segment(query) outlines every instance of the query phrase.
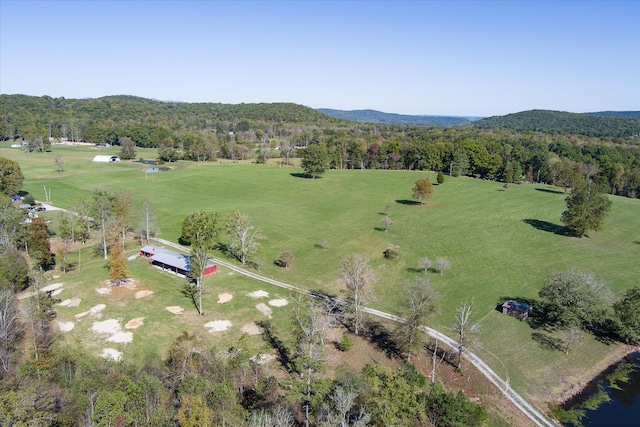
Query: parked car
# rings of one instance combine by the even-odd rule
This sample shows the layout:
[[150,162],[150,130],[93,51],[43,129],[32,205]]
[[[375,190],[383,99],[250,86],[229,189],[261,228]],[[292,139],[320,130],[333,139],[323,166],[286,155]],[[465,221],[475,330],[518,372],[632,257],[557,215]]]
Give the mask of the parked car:
[[38,206],[34,209],[38,212],[47,210],[46,209],[46,207],[42,206]]
[[11,198],[12,201],[16,202],[21,200],[21,197],[18,195],[12,195]]

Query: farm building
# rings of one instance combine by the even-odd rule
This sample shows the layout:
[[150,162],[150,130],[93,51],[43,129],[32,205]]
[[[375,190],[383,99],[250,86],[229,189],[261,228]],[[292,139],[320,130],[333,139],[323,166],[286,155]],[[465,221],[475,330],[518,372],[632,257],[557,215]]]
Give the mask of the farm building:
[[109,163],[114,162],[120,162],[120,158],[118,156],[112,155],[97,155],[93,158],[93,162]]
[[502,306],[502,313],[519,319],[526,319],[533,310],[533,306],[525,303],[517,302],[519,301],[507,300]]
[[[186,277],[192,277],[191,272],[190,257],[187,255],[172,251],[162,247],[154,246],[145,246],[140,250],[140,255],[151,259],[151,264],[159,267],[164,270],[170,271],[176,274],[184,275]],[[217,272],[217,265],[213,264],[208,264],[203,275],[205,276]]]

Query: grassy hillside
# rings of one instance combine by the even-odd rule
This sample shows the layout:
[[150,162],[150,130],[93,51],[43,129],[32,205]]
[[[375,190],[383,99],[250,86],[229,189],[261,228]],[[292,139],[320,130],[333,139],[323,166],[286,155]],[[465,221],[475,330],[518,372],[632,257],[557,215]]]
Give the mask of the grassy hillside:
[[[565,205],[563,191],[549,186],[515,185],[506,190],[497,182],[462,178],[447,178],[443,185],[436,186],[434,199],[422,207],[411,200],[411,189],[417,177],[430,176],[435,183],[435,174],[403,171],[328,171],[322,179],[301,178],[299,169],[247,164],[217,163],[200,164],[174,163],[171,171],[145,175],[143,166],[134,163],[92,164],[93,155],[116,150],[90,147],[55,147],[52,153],[23,153],[3,143],[0,155],[19,161],[25,176],[24,189],[40,198],[45,184],[51,191],[53,203],[70,208],[80,196],[89,197],[92,188],[101,186],[113,191],[129,189],[138,204],[146,197],[157,210],[162,238],[177,241],[182,220],[187,214],[202,209],[228,214],[233,208],[247,214],[266,237],[263,274],[308,289],[338,294],[338,269],[343,257],[356,252],[369,256],[377,275],[375,308],[396,313],[402,302],[399,288],[403,281],[425,276],[417,266],[419,257],[448,257],[453,267],[442,275],[432,271],[427,275],[441,296],[441,313],[433,319],[433,326],[447,334],[457,307],[464,301],[474,300],[473,318],[481,324],[478,353],[517,389],[535,398],[544,401],[603,365],[621,347],[604,345],[587,337],[570,355],[541,348],[531,337],[534,332],[527,324],[501,314],[494,307],[506,298],[534,298],[551,272],[576,268],[590,271],[609,284],[616,297],[637,283],[640,248],[640,200],[613,197],[613,208],[603,231],[583,240],[554,233]],[[212,288],[207,305],[216,306],[217,290],[237,288],[239,294],[257,286],[246,279],[226,277],[224,273],[210,280],[227,282]],[[170,297],[152,309],[162,311],[165,305],[188,305],[188,299],[173,289]],[[296,258],[287,271],[273,264],[283,250],[292,250]],[[132,269],[151,285],[157,279],[135,260]],[[392,262],[384,259],[381,253],[391,244],[397,245],[401,256]],[[66,159],[66,172],[56,173],[53,158],[59,153]],[[386,232],[379,230],[386,211],[396,223]],[[107,270],[96,268],[94,282],[107,279]],[[325,236],[330,246],[325,252],[316,245]],[[230,311],[224,316],[237,316],[242,323],[242,311]],[[153,151],[140,150],[139,157],[154,157]],[[173,286],[163,278],[157,286]]]

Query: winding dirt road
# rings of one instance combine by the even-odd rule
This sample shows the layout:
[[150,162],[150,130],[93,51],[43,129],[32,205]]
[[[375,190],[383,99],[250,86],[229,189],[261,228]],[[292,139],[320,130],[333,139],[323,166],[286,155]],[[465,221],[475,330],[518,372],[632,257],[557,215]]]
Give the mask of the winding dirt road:
[[[535,408],[509,386],[508,382],[504,380],[482,360],[467,348],[463,356],[470,362],[490,381],[501,391],[504,396],[508,399],[537,426],[542,427],[555,427],[560,425],[549,418]],[[256,280],[295,292],[306,294],[315,298],[327,299],[328,297],[304,290],[288,284],[257,274],[216,258],[210,258],[219,265]],[[431,336],[440,340],[452,348],[457,348],[457,344],[454,340],[440,332],[423,325],[422,330]],[[405,322],[406,319],[384,312],[368,308],[362,309],[369,314],[375,316],[397,322]],[[190,252],[188,248],[180,245],[163,239],[153,238],[157,242],[180,250],[186,253]]]

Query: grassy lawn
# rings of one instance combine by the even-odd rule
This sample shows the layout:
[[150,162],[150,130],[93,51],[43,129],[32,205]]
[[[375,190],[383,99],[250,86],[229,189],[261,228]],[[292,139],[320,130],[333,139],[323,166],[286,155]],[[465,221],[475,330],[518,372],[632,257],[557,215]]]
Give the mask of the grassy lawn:
[[[146,197],[157,211],[160,237],[177,242],[183,217],[197,210],[216,211],[225,215],[235,208],[246,214],[265,237],[263,274],[301,287],[334,294],[339,293],[338,272],[343,257],[356,252],[368,255],[377,275],[375,308],[396,313],[403,302],[400,287],[403,281],[425,276],[417,266],[420,257],[448,257],[453,267],[441,275],[434,270],[427,275],[441,296],[441,310],[431,325],[446,333],[461,302],[473,300],[473,318],[481,324],[478,353],[515,388],[534,400],[544,401],[608,363],[621,346],[607,346],[588,337],[570,354],[542,349],[530,336],[535,332],[525,323],[501,314],[494,308],[507,298],[535,298],[551,272],[575,268],[593,272],[597,278],[607,281],[617,298],[637,282],[640,271],[640,201],[612,196],[613,208],[603,231],[583,240],[556,234],[565,205],[563,190],[543,185],[513,185],[506,191],[500,183],[466,178],[449,178],[435,189],[434,198],[423,206],[411,201],[411,189],[417,177],[428,176],[435,182],[435,173],[384,171],[328,171],[322,179],[299,178],[300,169],[266,165],[173,163],[169,172],[144,174],[145,166],[136,163],[92,164],[94,154],[117,154],[117,148],[55,147],[51,153],[23,153],[0,144],[0,155],[18,161],[26,178],[23,189],[42,199],[44,186],[50,189],[54,205],[71,208],[80,195],[89,198],[92,189],[100,186],[115,192],[127,188],[139,205]],[[144,316],[145,344],[120,345],[127,355],[139,356],[149,347],[163,352],[180,331],[222,318],[232,320],[233,326],[228,332],[216,333],[215,337],[233,336],[243,324],[262,317],[246,294],[262,288],[279,298],[279,290],[222,271],[206,283],[205,316],[200,319],[181,291],[181,281],[151,269],[143,259],[129,263],[134,277],[140,282],[136,290],[119,289],[104,297],[95,291],[108,276],[101,259],[94,259],[94,270],[69,273],[64,292],[82,293],[83,309],[112,298],[101,317],[127,319]],[[291,250],[296,255],[291,267],[285,270],[273,264],[283,250]],[[390,262],[382,257],[382,252],[391,244],[397,245],[401,257]],[[232,292],[236,297],[228,304],[217,304],[218,292]],[[395,224],[386,232],[379,230],[387,209]],[[60,153],[65,160],[65,173],[56,172],[53,158]],[[274,308],[274,321],[284,325],[286,308]],[[136,300],[132,295],[139,289],[153,289],[154,295]],[[173,315],[164,308],[175,304],[186,308],[184,315]],[[77,331],[68,337],[93,345],[89,336]],[[77,310],[60,308],[60,318],[71,318]],[[138,150],[138,157],[155,158],[154,150]],[[323,251],[317,245],[324,236],[328,238],[329,248]],[[129,255],[137,250],[132,244]]]

